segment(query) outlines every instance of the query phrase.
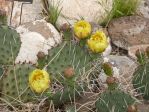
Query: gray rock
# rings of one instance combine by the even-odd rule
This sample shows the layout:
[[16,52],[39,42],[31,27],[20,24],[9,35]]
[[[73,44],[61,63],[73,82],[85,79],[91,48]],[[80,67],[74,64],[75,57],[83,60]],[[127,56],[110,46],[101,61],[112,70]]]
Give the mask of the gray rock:
[[[86,20],[90,22],[94,22],[98,23],[101,19],[103,19],[106,14],[106,12],[107,11],[110,11],[112,7],[112,0],[105,0],[107,1],[103,0],[99,0],[100,3],[101,1],[101,6],[98,2],[97,4],[98,0],[62,0],[60,6],[61,8],[62,6],[62,13],[60,17],[58,19],[58,23],[57,21],[58,26],[60,26],[65,23],[70,22],[68,23],[72,24],[77,20],[82,18],[82,17]],[[59,0],[54,0],[55,4],[59,2]],[[52,0],[48,0],[50,1]],[[104,10],[106,9],[106,11]]]
[[117,19],[112,20],[109,25],[108,28],[109,36],[111,37],[112,41],[115,45],[124,49],[128,50],[128,48],[136,45],[140,45],[149,44],[149,19],[143,18],[144,17],[134,16],[130,16],[126,17],[122,17]]
[[119,73],[120,75],[126,77],[124,78],[128,78],[131,74],[132,75],[134,71],[137,66],[137,65],[133,60],[126,56],[121,56],[111,55],[106,58],[109,58],[109,62],[113,63],[115,67],[116,67],[120,70]]
[[145,51],[148,46],[149,48],[149,44],[146,44],[142,45],[136,45],[128,48],[128,54],[131,58],[136,59],[136,56],[135,55],[137,50],[140,49]]
[[138,107],[138,112],[149,112],[149,104],[140,104],[136,107]]
[[146,18],[149,18],[149,0],[141,0],[141,4],[139,8],[138,7],[138,12],[141,13],[142,16]]
[[[137,65],[133,60],[126,56],[122,56],[110,55],[111,56],[106,56],[108,57],[104,58],[104,62],[110,62],[113,66],[113,72],[114,70],[113,76],[119,79],[119,81],[121,84],[123,88],[128,89],[130,88],[125,88],[130,84],[132,90],[131,81],[132,77],[136,67],[137,67]],[[106,77],[107,77],[103,72],[103,70],[99,76],[99,79],[102,85],[103,83],[106,87],[105,83],[106,81]]]
[[20,35],[22,44],[21,45],[20,51],[17,57],[15,62],[18,63],[23,63],[23,62],[36,64],[38,57],[37,59],[37,55],[39,52],[43,52],[46,56],[48,54],[48,50],[49,50],[54,47],[60,43],[61,43],[62,39],[61,35],[59,33],[52,24],[48,23],[44,20],[37,20],[33,22],[26,23],[16,28],[17,31]]
[[[60,4],[59,8],[63,7],[62,8],[62,12],[59,18],[58,17],[57,25],[60,26],[63,24],[68,22],[72,24],[77,20],[82,18],[82,17],[86,20],[91,22],[95,22],[97,23],[105,17],[107,9],[109,11],[110,11],[112,7],[112,0],[104,1],[101,2],[101,4],[97,3],[97,1],[95,0],[58,0],[49,0],[50,4],[51,2],[55,2],[53,3],[56,4],[60,2]],[[23,2],[18,1],[14,1],[14,8],[9,10],[9,12],[13,11],[11,20],[11,25],[15,27],[16,27],[19,25],[24,23],[29,22],[40,19],[42,18],[41,14],[42,10],[42,5],[41,0],[33,0],[33,3],[31,4]],[[8,17],[10,18],[11,14],[11,12]],[[106,12],[105,10],[106,8]],[[11,8],[11,5],[10,7]]]
[[[19,26],[19,25],[24,23],[29,22],[43,18],[41,16],[42,7],[41,6],[41,0],[33,0],[33,3],[31,4],[23,2],[18,1],[14,1],[14,7],[12,11],[11,9],[12,13],[11,23],[10,25],[15,27]],[[22,8],[22,13],[21,11]],[[11,16],[10,14],[9,16]]]

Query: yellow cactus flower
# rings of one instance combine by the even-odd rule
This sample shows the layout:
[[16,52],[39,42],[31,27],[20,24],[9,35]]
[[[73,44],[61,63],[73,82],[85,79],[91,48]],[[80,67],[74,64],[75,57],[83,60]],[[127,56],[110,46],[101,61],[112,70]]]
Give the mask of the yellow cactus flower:
[[91,36],[90,40],[89,38],[87,42],[88,46],[92,51],[92,52],[97,53],[102,53],[104,51],[106,51],[104,50],[108,47],[108,43],[107,38],[104,32],[100,31],[98,31],[92,35]]
[[37,69],[33,71],[29,76],[29,84],[31,89],[38,93],[44,92],[45,90],[49,88],[50,80],[49,74],[45,71],[43,70]]
[[91,26],[87,21],[81,20],[77,22],[74,24],[74,32],[78,39],[83,39],[89,36],[91,32]]

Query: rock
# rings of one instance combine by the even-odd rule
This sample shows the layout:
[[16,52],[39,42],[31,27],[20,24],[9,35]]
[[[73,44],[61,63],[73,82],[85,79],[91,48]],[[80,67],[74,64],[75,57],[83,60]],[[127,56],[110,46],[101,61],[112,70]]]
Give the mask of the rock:
[[[58,26],[62,26],[61,25],[68,22],[72,24],[77,20],[82,18],[82,17],[86,20],[90,22],[94,22],[98,23],[99,21],[105,17],[106,13],[108,10],[110,11],[112,7],[112,0],[108,0],[107,2],[103,1],[100,5],[96,0],[87,0],[89,1],[83,0],[61,0],[63,1],[57,0],[49,0],[50,3],[54,2],[54,4],[56,4],[60,2],[60,4],[59,8],[63,7],[62,8],[62,12],[60,17],[59,17],[57,22]],[[18,25],[23,24],[27,22],[29,22],[43,18],[41,17],[42,9],[42,5],[41,0],[33,0],[33,2],[32,4],[28,2],[14,1],[13,11],[12,9],[8,10],[11,12],[12,10],[12,16],[11,18],[11,13],[9,13],[9,18],[11,19],[10,23],[13,27],[17,27]],[[9,1],[10,4],[11,2],[10,9],[12,6],[12,1]],[[106,9],[106,11],[104,10]]]
[[[137,64],[132,60],[126,56],[121,56],[111,55],[109,56],[105,58],[104,57],[104,62],[110,62],[113,66],[113,72],[114,70],[113,76],[119,79],[120,84],[121,84],[124,89],[129,89],[129,85],[130,86],[132,90],[131,80],[136,67],[137,67]],[[105,84],[107,76],[103,73],[103,70],[99,76],[100,80],[104,85],[105,86],[106,86]]]
[[103,57],[106,57],[110,55],[112,51],[111,41],[109,37],[107,37],[108,39],[108,43],[109,45],[108,46],[102,54]]
[[[12,7],[12,2],[11,2],[7,0],[0,0],[0,12],[4,12],[7,17],[8,24],[10,22],[10,18]],[[0,13],[0,15],[1,15],[1,14]]]
[[138,112],[149,112],[149,104],[141,104],[137,105],[138,109]]
[[133,58],[136,59],[136,58],[135,54],[138,49],[141,49],[145,51],[148,46],[149,48],[149,44],[145,44],[147,45],[136,45],[128,48],[128,55]]
[[139,8],[138,7],[138,12],[141,13],[142,16],[146,18],[149,18],[149,0],[141,0],[141,4]]
[[15,62],[17,63],[21,63],[25,62],[30,63],[30,62],[34,64],[37,62],[37,56],[39,52],[43,52],[46,56],[48,54],[48,50],[54,47],[60,43],[62,39],[59,33],[54,27],[52,24],[48,23],[44,20],[35,20],[37,21],[27,23],[16,28],[17,32],[19,33],[21,38],[21,42],[22,42],[20,50]]
[[129,16],[127,17],[123,17],[116,19],[112,20],[109,25],[108,28],[109,35],[111,38],[114,45],[115,43],[115,45],[124,49],[127,50],[131,47],[133,46],[140,45],[149,44],[149,19],[147,19],[142,17],[136,16]]
[[119,75],[126,77],[124,78],[129,78],[129,76],[133,74],[134,71],[137,66],[137,64],[131,59],[126,56],[121,56],[111,55],[106,58],[109,58],[109,62],[110,62],[116,67],[119,69]]
[[[12,16],[10,25],[14,27],[16,27],[21,24],[28,22],[29,22],[43,18],[41,16],[42,7],[41,9],[41,0],[33,0],[33,3],[32,4],[28,2],[26,2],[14,1],[14,6],[12,7],[14,7],[12,11]],[[11,16],[10,14],[9,16]]]
[[0,0],[0,10],[3,10],[7,12],[7,15],[10,9],[10,7],[9,7],[11,3],[9,1],[5,0]]
[[[62,10],[61,15],[58,19],[58,23],[57,21],[58,26],[59,26],[65,23],[70,22],[68,23],[73,24],[76,20],[81,19],[82,16],[85,20],[86,20],[90,22],[94,22],[98,23],[105,15],[106,11],[103,9],[110,10],[111,10],[112,6],[112,0],[107,0],[107,2],[105,1],[102,2],[101,5],[95,0],[64,0],[60,3],[60,7],[62,7]],[[54,0],[55,4],[56,4],[60,1],[58,0]],[[52,0],[48,0],[50,1]]]
[[115,56],[113,55],[112,57],[112,55],[108,57],[110,62],[112,62],[115,67],[119,70],[119,77],[118,77],[120,85],[120,88],[125,91],[130,93],[131,94],[135,94],[135,91],[132,90],[134,90],[133,87],[132,82],[131,84],[132,80],[133,74],[135,70],[137,67],[137,65],[133,60],[126,56]]

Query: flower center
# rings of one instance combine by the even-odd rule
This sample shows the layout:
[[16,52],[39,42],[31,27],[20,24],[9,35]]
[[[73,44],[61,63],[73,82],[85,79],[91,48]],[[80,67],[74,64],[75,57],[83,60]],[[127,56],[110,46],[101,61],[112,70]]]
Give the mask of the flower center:
[[44,77],[42,72],[38,71],[37,71],[34,76],[33,80],[35,81],[42,80]]
[[80,28],[84,29],[86,26],[87,25],[82,23],[78,25]]
[[101,36],[97,35],[92,38],[92,40],[96,41],[100,41],[100,43],[103,39]]

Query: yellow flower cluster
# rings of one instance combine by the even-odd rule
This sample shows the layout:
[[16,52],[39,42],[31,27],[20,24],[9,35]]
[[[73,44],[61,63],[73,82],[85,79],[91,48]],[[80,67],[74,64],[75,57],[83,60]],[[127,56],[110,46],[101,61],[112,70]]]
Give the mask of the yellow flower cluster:
[[[105,51],[105,50],[108,46],[108,41],[106,36],[104,32],[102,31],[97,31],[93,34],[90,36],[91,32],[91,24],[90,26],[89,22],[83,20],[76,22],[74,25],[74,33],[78,39],[83,39],[88,38],[88,41],[87,39],[87,44],[90,50],[95,53],[101,53]],[[89,38],[87,37],[91,37]]]
[[49,88],[50,83],[50,79],[49,75],[46,71],[38,69],[34,70],[29,76],[29,85],[31,89],[38,93],[42,93],[43,92],[47,89]]
[[[86,21],[82,20],[75,23],[74,28],[74,33],[78,39],[87,39],[87,45],[90,50],[94,53],[101,53],[108,47],[108,43],[106,35],[105,36],[104,32],[100,31],[96,31],[95,33],[91,34],[91,25]],[[49,74],[44,70],[36,69],[29,75],[29,85],[31,89],[38,93],[41,93],[45,91],[49,88],[50,84],[50,78]],[[74,72],[73,71],[70,67],[69,69],[65,70],[65,74],[70,75]]]

